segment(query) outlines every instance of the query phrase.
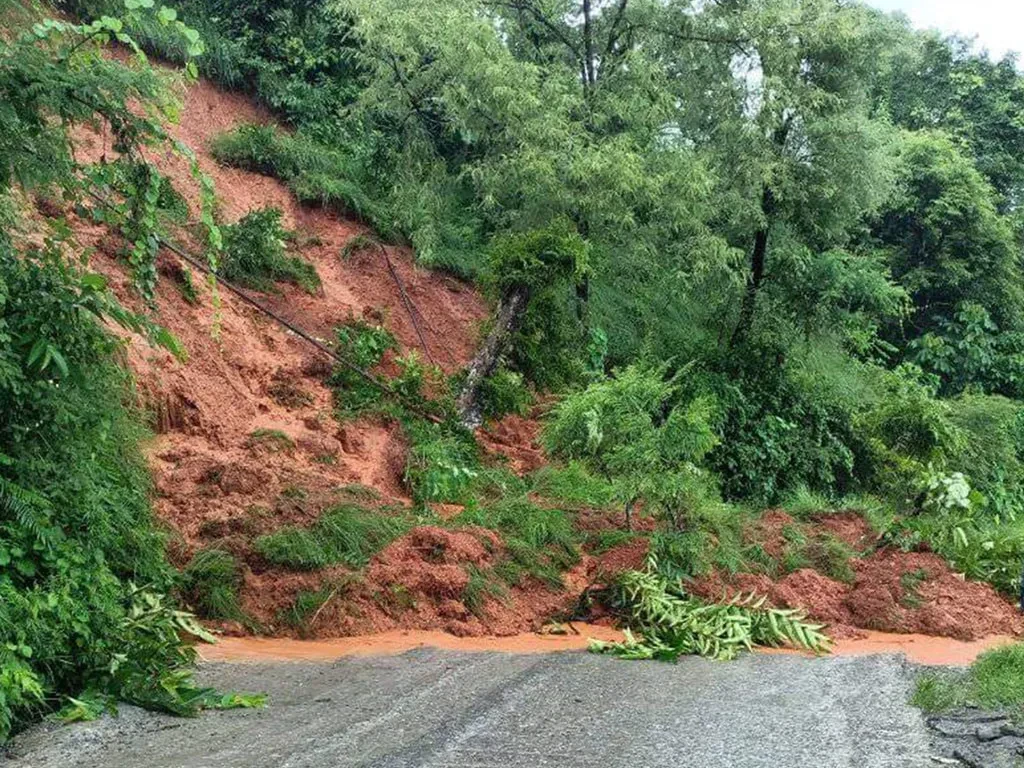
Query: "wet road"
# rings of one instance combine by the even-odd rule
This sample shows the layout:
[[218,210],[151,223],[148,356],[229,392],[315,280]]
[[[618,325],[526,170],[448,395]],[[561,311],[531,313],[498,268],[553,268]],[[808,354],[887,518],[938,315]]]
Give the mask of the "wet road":
[[417,650],[399,656],[343,659],[333,663],[207,663],[202,669],[202,679],[224,688],[267,691],[272,699],[267,710],[212,713],[187,721],[123,707],[121,717],[67,727],[46,726],[21,736],[9,764],[18,767],[106,766],[150,768],[234,767],[259,768],[334,768],[340,766],[479,768],[597,767],[692,768],[914,768],[932,765],[928,734],[919,714],[906,704],[911,680],[901,656],[814,658],[754,654],[726,664],[688,657],[676,665],[628,662],[582,653],[524,655]]

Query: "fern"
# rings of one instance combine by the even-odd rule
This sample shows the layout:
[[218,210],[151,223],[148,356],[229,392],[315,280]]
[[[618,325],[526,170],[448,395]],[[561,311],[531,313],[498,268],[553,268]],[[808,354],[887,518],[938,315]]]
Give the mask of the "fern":
[[776,646],[787,645],[819,652],[827,651],[830,642],[820,625],[807,623],[797,610],[765,608],[766,599],[752,594],[720,604],[709,604],[688,595],[679,584],[661,576],[653,559],[643,571],[625,571],[611,588],[610,602],[627,628],[625,642],[592,641],[590,647],[593,652],[610,654],[627,659],[653,659],[673,661],[684,655],[697,655],[723,660],[733,659],[742,651],[751,650],[756,646]]

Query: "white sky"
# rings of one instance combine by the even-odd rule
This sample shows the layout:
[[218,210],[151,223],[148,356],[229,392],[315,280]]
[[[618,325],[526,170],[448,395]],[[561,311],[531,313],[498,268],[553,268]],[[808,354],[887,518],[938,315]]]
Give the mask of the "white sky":
[[989,50],[993,57],[998,58],[1009,51],[1024,52],[1024,0],[867,0],[871,5],[887,11],[903,11],[917,27],[938,29],[946,34],[957,33],[970,37],[977,36],[977,44]]

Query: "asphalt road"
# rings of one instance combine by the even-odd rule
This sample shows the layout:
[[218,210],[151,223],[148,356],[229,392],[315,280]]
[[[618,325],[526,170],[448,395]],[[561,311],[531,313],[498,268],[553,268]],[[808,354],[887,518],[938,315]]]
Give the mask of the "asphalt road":
[[932,766],[928,733],[920,715],[906,704],[910,682],[901,656],[811,659],[793,656],[751,655],[730,663],[688,658],[674,665],[651,662],[628,662],[582,653],[519,655],[418,650],[394,657],[350,658],[333,663],[206,664],[201,678],[224,688],[268,691],[272,701],[266,710],[211,713],[188,721],[123,707],[120,717],[66,727],[44,726],[20,736],[8,764],[20,767],[189,768],[334,768],[345,766],[460,768],[616,767],[649,768],[912,768]]

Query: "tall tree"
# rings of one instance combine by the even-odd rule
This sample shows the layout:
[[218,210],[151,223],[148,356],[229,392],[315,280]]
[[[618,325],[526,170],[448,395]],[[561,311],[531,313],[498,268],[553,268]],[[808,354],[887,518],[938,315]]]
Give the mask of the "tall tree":
[[731,338],[733,347],[744,340],[753,326],[761,289],[772,276],[772,240],[799,242],[818,252],[844,242],[851,227],[885,197],[889,184],[885,123],[870,118],[869,75],[878,50],[871,32],[872,15],[864,9],[827,0],[756,0],[713,4],[706,11],[705,24],[722,38],[736,41],[728,59],[718,58],[719,72],[703,94],[690,92],[696,99],[683,107],[703,111],[710,102],[730,102],[728,112],[719,104],[711,107],[720,123],[708,129],[708,147],[716,157],[720,179],[729,180],[723,196],[734,208],[720,218],[732,241],[749,253],[744,289]]

